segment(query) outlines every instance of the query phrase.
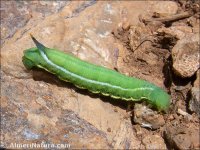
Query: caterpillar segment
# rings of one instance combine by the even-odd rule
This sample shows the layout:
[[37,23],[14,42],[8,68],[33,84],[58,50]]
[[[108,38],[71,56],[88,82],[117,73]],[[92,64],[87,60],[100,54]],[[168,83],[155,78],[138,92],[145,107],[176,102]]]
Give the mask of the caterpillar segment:
[[120,99],[128,101],[137,101],[144,100],[151,104],[155,107],[160,111],[165,111],[169,108],[170,102],[170,97],[164,90],[157,86],[147,81],[124,75],[119,73],[114,70],[92,64],[70,55],[55,49],[51,49],[46,47],[40,43],[33,37],[32,38],[36,46],[35,48],[31,48],[24,51],[23,62],[26,68],[29,69],[36,67],[41,68],[55,75],[60,79],[64,81],[73,83],[77,87],[83,89],[87,89],[91,92],[96,94],[101,93],[102,95],[109,96],[115,99]]

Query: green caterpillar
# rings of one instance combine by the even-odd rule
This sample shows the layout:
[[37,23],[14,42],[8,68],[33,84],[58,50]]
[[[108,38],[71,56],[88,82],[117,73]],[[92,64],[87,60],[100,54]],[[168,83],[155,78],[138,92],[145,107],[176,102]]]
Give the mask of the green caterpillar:
[[169,108],[170,102],[170,97],[165,91],[158,87],[146,81],[131,77],[126,76],[115,71],[83,61],[73,56],[69,55],[57,50],[48,48],[38,42],[35,38],[31,36],[33,40],[37,47],[28,49],[24,51],[23,63],[27,69],[32,69],[30,68],[36,67],[41,68],[58,76],[59,79],[72,83],[76,86],[80,88],[87,89],[93,93],[100,93],[104,95],[109,96],[116,99],[121,99],[129,101],[135,101],[146,100],[150,104],[155,107],[160,111],[165,111]]

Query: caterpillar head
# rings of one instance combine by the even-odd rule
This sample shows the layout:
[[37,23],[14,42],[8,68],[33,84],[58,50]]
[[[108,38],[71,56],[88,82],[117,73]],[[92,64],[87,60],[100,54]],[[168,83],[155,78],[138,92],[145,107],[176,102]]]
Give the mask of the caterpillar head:
[[38,50],[35,46],[35,48],[31,48],[24,51],[24,55],[22,59],[22,61],[24,65],[27,69],[30,69],[38,65],[39,62],[40,64],[42,60],[43,60],[40,55]]
[[150,95],[150,98],[151,102],[153,105],[154,106],[160,111],[168,112],[167,111],[170,105],[170,95],[168,95],[165,91],[160,88],[156,88]]

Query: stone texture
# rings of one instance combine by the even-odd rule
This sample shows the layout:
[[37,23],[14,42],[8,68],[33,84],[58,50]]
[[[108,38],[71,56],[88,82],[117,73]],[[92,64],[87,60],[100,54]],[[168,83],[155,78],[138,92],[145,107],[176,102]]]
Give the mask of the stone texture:
[[[12,37],[18,29],[25,26],[32,17],[35,18],[33,17],[45,18],[45,17],[57,12],[58,12],[63,9],[62,8],[70,3],[69,1],[56,1],[52,2],[48,1],[1,1],[1,42],[4,43],[4,41],[8,38]],[[27,30],[24,31],[24,32],[25,33]]]
[[[113,2],[99,1],[91,4],[81,1],[72,1],[57,13],[43,17],[34,11],[32,13],[33,17],[24,25],[17,29],[14,35],[5,41],[1,50],[1,60],[2,82],[1,91],[3,104],[1,109],[3,116],[2,126],[3,134],[1,134],[2,143],[3,147],[9,147],[11,142],[24,143],[30,143],[35,142],[40,143],[43,141],[51,143],[67,143],[71,145],[71,148],[124,148],[139,149],[141,142],[135,137],[130,119],[124,119],[126,115],[125,109],[120,107],[120,104],[116,104],[108,98],[102,98],[93,95],[83,90],[79,90],[69,84],[61,82],[54,76],[43,71],[35,70],[29,71],[24,67],[22,62],[23,50],[34,46],[29,34],[31,33],[41,42],[48,47],[56,48],[75,55],[84,60],[110,68],[114,68],[116,64],[117,54],[116,50],[118,47],[111,33],[115,26],[122,23],[128,19],[131,23],[136,24],[139,22],[138,15],[145,12],[147,7],[146,2]],[[119,106],[115,108],[113,105]],[[42,5],[47,5],[43,2]]]
[[157,3],[152,5],[152,10],[155,10],[153,11],[161,15],[162,16],[168,16],[176,14],[178,10],[178,6],[176,2],[170,1],[157,1]]
[[199,90],[200,86],[200,70],[198,70],[196,74],[197,77],[194,83],[194,85],[191,90],[191,99],[189,103],[189,108],[191,111],[197,113],[200,118],[200,108],[199,110],[200,106],[200,88]]
[[[164,59],[168,56],[168,52],[164,49],[158,49],[154,46],[152,45],[151,41],[155,41],[154,40],[153,36],[148,36],[150,35],[157,30],[156,27],[158,25],[153,25],[153,28],[146,27],[143,23],[138,23],[137,25],[131,26],[127,33],[122,34],[121,40],[125,46],[124,47],[128,45],[128,52],[123,49],[119,49],[119,52],[121,57],[119,57],[119,63],[120,65],[120,61],[131,62],[129,63],[125,63],[120,66],[119,64],[119,69],[126,70],[133,70],[131,73],[132,76],[149,81],[160,87],[164,88],[165,86],[163,80],[164,76],[163,72],[163,68],[165,64]],[[125,39],[128,38],[129,40],[128,42],[124,42],[123,38],[124,39]],[[125,60],[121,60],[122,56],[123,56],[127,59]],[[125,35],[128,34],[128,37]],[[124,71],[127,72],[129,71]]]
[[[104,133],[95,128],[90,124],[84,120],[80,119],[74,112],[66,110],[53,110],[54,112],[48,114],[48,112],[29,113],[25,115],[21,111],[22,116],[18,116],[20,110],[15,106],[11,106],[11,104],[1,110],[1,113],[6,114],[2,116],[2,122],[1,126],[2,126],[3,141],[1,142],[1,146],[11,148],[17,148],[12,146],[13,143],[27,144],[36,143],[61,144],[69,144],[69,148],[84,148],[82,147],[88,148],[92,147],[101,148],[111,148],[108,143],[108,142]],[[55,116],[59,114],[59,117]],[[16,114],[9,113],[11,112]]]
[[160,34],[165,34],[171,37],[174,37],[178,39],[179,40],[183,38],[188,34],[191,34],[192,33],[192,29],[191,27],[182,25],[183,26],[179,25],[180,26],[176,25],[178,26],[173,26],[168,28],[164,27],[163,27],[157,30],[159,31],[156,31]]
[[[198,149],[200,148],[199,141],[199,127],[194,124],[190,122],[186,123],[179,121],[175,120],[169,124],[168,123],[165,130],[165,134],[164,132],[167,141],[169,144],[170,148],[175,147],[173,148],[180,149]],[[197,124],[199,124],[198,122]]]
[[135,104],[134,111],[134,122],[139,124],[143,127],[149,128],[152,129],[157,129],[164,125],[165,123],[165,121],[162,115],[157,113],[158,112],[154,111],[151,109],[147,107],[140,104]]
[[177,42],[177,44],[173,47],[172,52],[173,64],[173,68],[175,72],[175,73],[184,78],[189,77],[191,77],[198,69],[200,65],[199,62],[199,45],[200,47],[199,38],[199,34],[189,34]]
[[142,141],[143,145],[144,143],[145,149],[167,149],[163,138],[158,135],[147,135]]
[[[159,1],[95,1],[57,1],[53,2],[39,1],[22,2],[14,1],[10,2],[0,1],[6,5],[1,6],[1,10],[3,18],[1,37],[1,70],[1,134],[1,147],[8,148],[12,148],[10,143],[17,143],[28,144],[32,143],[59,144],[69,144],[70,148],[89,149],[142,149],[152,147],[151,142],[156,144],[155,146],[159,148],[165,148],[161,135],[153,135],[155,132],[160,134],[164,119],[154,112],[155,117],[150,115],[147,119],[143,126],[148,127],[148,122],[151,122],[150,128],[159,130],[154,131],[144,128],[138,125],[139,129],[136,135],[131,119],[127,115],[125,104],[128,103],[105,97],[91,94],[87,91],[78,89],[69,83],[65,83],[57,79],[55,76],[43,71],[36,69],[29,71],[24,67],[22,61],[23,51],[28,48],[35,46],[31,39],[29,34],[31,33],[42,43],[48,47],[56,48],[74,55],[84,60],[110,68],[118,69],[121,73],[145,79],[164,88],[164,74],[163,76],[164,63],[168,50],[152,47],[149,50],[150,42],[146,42],[144,47],[135,52],[130,51],[123,44],[131,43],[132,50],[140,44],[144,37],[149,36],[160,27],[155,24],[151,30],[138,19],[141,14],[145,16],[151,12],[155,12],[154,6]],[[117,28],[121,30],[116,33],[120,36],[124,34],[122,42],[112,34],[113,30]],[[138,120],[144,122],[143,116],[139,115]],[[194,138],[191,142],[197,145]],[[156,140],[152,142],[151,137]],[[161,120],[156,123],[157,119]]]

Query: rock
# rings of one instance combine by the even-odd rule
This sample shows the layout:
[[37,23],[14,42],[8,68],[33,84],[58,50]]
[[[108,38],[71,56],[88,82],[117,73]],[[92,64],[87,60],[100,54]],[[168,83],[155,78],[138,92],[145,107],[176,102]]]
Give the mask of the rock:
[[199,33],[200,29],[199,24],[200,24],[200,20],[198,19],[195,18],[197,17],[191,17],[187,19],[187,24],[192,27],[193,33]]
[[[128,70],[134,70],[130,73],[134,76],[145,80],[150,81],[160,87],[164,88],[165,86],[163,80],[164,77],[162,68],[165,66],[165,58],[167,58],[169,54],[168,50],[162,49],[162,50],[155,47],[150,41],[154,41],[155,40],[152,36],[148,36],[153,33],[150,31],[152,30],[147,27],[142,23],[139,23],[135,26],[131,26],[128,33],[129,44],[130,48],[133,52],[125,54],[128,56],[130,55],[130,57],[125,57],[127,61],[131,62],[130,64],[126,63],[125,63],[121,65],[124,69],[125,66]],[[157,30],[153,27],[155,29],[151,29],[153,30]]]
[[[42,17],[47,16],[60,11],[66,5],[70,3],[69,1],[57,1],[53,2],[43,1],[23,1],[19,2],[15,1],[5,1],[2,5],[1,17],[3,18],[2,24],[3,33],[1,36],[2,44],[8,38],[13,36],[15,32],[17,32],[18,29],[26,25],[33,16],[33,18],[35,17],[39,18],[39,16]],[[24,30],[24,34],[26,31],[28,30]],[[34,15],[34,14],[38,14],[35,16]]]
[[192,33],[192,28],[188,26],[183,26],[184,25],[180,26],[172,26],[168,28],[164,27],[158,29],[157,31],[159,34],[163,34],[163,33],[168,36],[170,37],[174,37],[180,40],[181,39],[185,37],[188,33]]
[[166,145],[163,138],[161,136],[157,135],[148,135],[143,138],[145,139],[142,139],[142,143],[144,144],[146,150],[147,149],[167,149],[166,146]]
[[[116,26],[121,25],[123,30],[129,31],[129,26],[135,27],[139,21],[138,16],[141,14],[149,13],[149,4],[155,4],[159,2],[139,1],[120,1],[116,2],[108,1],[95,1],[73,1],[45,2],[31,1],[30,3],[25,1],[12,4],[3,5],[0,10],[4,11],[3,18],[3,43],[1,46],[1,106],[1,143],[3,148],[7,148],[12,143],[20,143],[24,144],[37,143],[57,144],[64,143],[69,144],[71,149],[91,149],[95,148],[100,149],[142,149],[144,146],[133,130],[133,126],[130,118],[123,118],[127,114],[125,108],[121,105],[120,101],[93,95],[86,91],[78,89],[68,83],[64,83],[53,76],[42,70],[40,74],[34,70],[28,71],[24,66],[22,62],[23,51],[31,47],[35,46],[29,35],[31,33],[45,46],[58,49],[74,55],[89,62],[99,64],[111,68],[115,65],[116,59],[122,58],[120,54],[125,53],[118,50],[122,44],[115,39],[111,33]],[[163,82],[164,77],[163,72],[164,60],[166,53],[159,50],[156,50],[139,52],[141,57],[144,53],[149,55],[144,60],[137,60],[138,69],[133,72],[145,73],[146,79],[164,87]],[[153,129],[157,129],[164,124],[163,117],[154,112],[147,115],[140,114],[137,118],[142,125]],[[151,147],[150,142],[156,143],[156,141],[151,141],[151,137],[163,145],[163,141],[160,136],[148,135],[144,131],[144,142],[146,147]],[[151,35],[151,30],[143,34],[144,36]],[[133,70],[123,64],[128,71]],[[144,26],[140,30],[141,34],[146,27]],[[157,143],[156,147],[164,147]],[[135,47],[142,41],[138,40]],[[151,42],[145,42],[149,47]],[[12,11],[12,15],[9,15],[9,11]],[[153,131],[141,128],[149,132]],[[151,68],[156,65],[157,69]],[[148,70],[145,70],[150,63]],[[130,66],[136,62],[134,60]]]
[[192,115],[191,115],[179,108],[178,107],[177,114],[179,114],[183,116],[189,120],[192,120],[193,119]]
[[197,77],[194,83],[194,87],[192,87],[191,92],[191,99],[189,103],[189,109],[193,112],[195,112],[200,118],[200,108],[199,110],[200,106],[200,90],[199,92],[200,82],[199,84],[200,80],[200,70],[198,70],[197,73]]
[[157,129],[159,128],[165,124],[165,121],[162,115],[159,114],[155,111],[154,111],[146,106],[141,104],[135,104],[134,109],[134,122],[139,124],[143,127],[149,128],[152,129]]
[[[1,148],[5,148],[8,147],[12,149],[18,148],[13,143],[28,144],[36,143],[53,144],[65,144],[66,148],[78,149],[85,148],[95,147],[102,148],[113,148],[109,144],[104,133],[97,129],[86,121],[80,118],[78,115],[71,111],[65,110],[53,110],[55,114],[48,114],[48,111],[42,113],[46,115],[46,116],[40,114],[32,113],[26,115],[23,111],[23,105],[20,111],[16,105],[11,102],[8,107],[4,107],[1,111],[4,115],[1,116],[2,125],[2,133],[4,137],[3,141],[1,141]],[[60,115],[57,119],[57,112]],[[54,128],[56,130],[50,130]],[[37,147],[31,147],[34,149]],[[48,139],[46,137],[47,135]]]
[[200,108],[199,110],[200,106],[200,95],[199,91],[200,93],[199,88],[192,87],[194,88],[191,89],[191,92],[192,98],[191,98],[189,106],[191,111],[195,112],[200,118]]
[[173,15],[177,13],[178,9],[177,3],[172,1],[157,1],[156,4],[155,3],[152,7],[152,10],[155,10],[153,11],[161,16],[166,16]]
[[[1,95],[3,98],[1,109],[3,115],[2,134],[2,144],[6,147],[12,142],[18,143],[35,142],[40,143],[43,141],[51,143],[58,143],[62,142],[71,144],[71,148],[83,148],[92,149],[90,148],[107,149],[113,148],[118,149],[140,149],[141,140],[138,140],[132,129],[132,124],[130,119],[124,119],[126,112],[124,108],[120,106],[120,103],[114,102],[107,98],[108,102],[103,98],[98,95],[96,96],[92,95],[88,92],[80,90],[69,84],[58,80],[55,76],[49,74],[44,71],[37,76],[33,75],[39,73],[34,70],[28,71],[24,66],[22,62],[23,51],[31,47],[35,46],[29,35],[31,33],[42,43],[48,47],[55,48],[75,55],[87,61],[105,66],[109,68],[113,68],[116,50],[118,48],[115,44],[115,40],[111,34],[115,26],[125,18],[132,24],[139,22],[138,15],[146,12],[147,2],[119,2],[119,3],[108,1],[72,1],[55,13],[46,16],[41,13],[43,17],[38,17],[39,14],[34,11],[35,9],[30,13],[34,15],[22,26],[16,26],[17,30],[11,38],[7,38],[1,48],[1,81],[2,85]],[[117,111],[114,111],[113,103],[116,104]],[[125,30],[129,25],[123,24]],[[6,30],[13,30],[10,26]],[[48,77],[53,76],[53,81]],[[11,26],[15,26],[15,20]],[[47,5],[51,5],[50,1]],[[41,9],[44,11],[49,9]],[[122,13],[121,17],[118,16]]]
[[189,77],[190,77],[195,74],[195,73],[198,69],[200,65],[199,62],[199,56],[200,58],[199,51],[199,44],[200,46],[199,39],[199,34],[189,34],[177,42],[177,44],[173,47],[172,51],[173,67],[174,70],[176,74],[184,78]]
[[168,144],[169,142],[170,149],[198,149],[200,148],[199,137],[199,126],[198,122],[195,126],[193,123],[189,122],[190,123],[180,122],[176,120],[175,120],[169,124],[168,123],[164,132],[164,135],[167,141]]

